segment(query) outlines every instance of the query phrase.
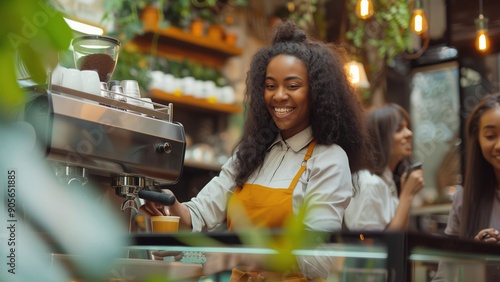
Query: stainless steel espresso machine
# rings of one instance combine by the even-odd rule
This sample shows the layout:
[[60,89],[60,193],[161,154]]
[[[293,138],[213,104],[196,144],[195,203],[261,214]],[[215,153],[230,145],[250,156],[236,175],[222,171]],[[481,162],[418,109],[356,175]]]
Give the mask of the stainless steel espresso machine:
[[30,99],[25,108],[25,120],[34,126],[38,144],[43,147],[47,158],[53,165],[55,173],[64,184],[73,187],[84,186],[92,175],[109,178],[109,186],[115,189],[115,194],[126,199],[122,205],[122,211],[131,208],[137,212],[139,197],[171,206],[175,200],[173,196],[160,193],[159,186],[176,183],[181,176],[186,142],[183,125],[172,121],[172,104],[166,106],[154,103],[155,109],[146,108],[55,85],[50,89],[34,88],[31,92]]
[[[153,201],[171,206],[175,201],[175,197],[160,192],[160,185],[175,184],[182,174],[186,141],[183,125],[173,121],[173,104],[165,105],[145,101],[136,96],[128,96],[123,93],[118,93],[101,88],[101,95],[83,91],[65,85],[64,81],[58,85],[50,81],[46,87],[30,87],[28,94],[28,101],[25,106],[24,119],[34,127],[37,142],[45,153],[46,159],[50,161],[59,180],[65,185],[77,187],[86,185],[92,177],[106,178],[110,187],[114,189],[116,195],[125,199],[121,207],[122,211],[129,209],[138,212],[139,198]],[[94,55],[110,57],[111,66],[102,64],[98,61],[95,70],[99,75],[101,85],[109,80],[116,64],[120,44],[116,39],[102,36],[86,36],[72,42],[75,56],[75,65],[79,68],[84,66],[81,61]]]

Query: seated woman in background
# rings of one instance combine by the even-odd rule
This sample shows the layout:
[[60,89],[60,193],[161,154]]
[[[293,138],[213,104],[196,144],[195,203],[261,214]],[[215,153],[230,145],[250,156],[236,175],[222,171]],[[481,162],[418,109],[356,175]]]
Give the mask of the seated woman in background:
[[[496,243],[500,242],[499,232],[500,228],[500,93],[495,93],[484,97],[471,113],[466,124],[466,171],[463,189],[456,192],[453,197],[453,204],[449,216],[445,234],[466,239],[472,239],[485,242]],[[457,281],[459,277],[465,281],[470,281],[477,278],[479,273],[486,271],[486,278],[498,277],[497,265],[493,264],[480,269],[468,268],[467,272],[462,269],[463,264],[446,261],[441,261],[436,274],[432,282]],[[488,281],[499,281],[496,279]]]
[[466,124],[467,146],[466,169],[464,188],[454,194],[453,205],[444,234],[488,242],[500,242],[499,232],[500,228],[500,92],[486,96],[476,107],[471,114]]
[[[424,186],[423,173],[421,168],[407,174],[403,173],[408,165],[408,159],[412,153],[412,134],[409,115],[403,108],[395,104],[391,104],[387,106],[370,110],[367,116],[367,125],[372,143],[375,161],[375,165],[368,170],[359,171],[355,177],[359,187],[359,194],[354,196],[344,215],[345,226],[351,230],[406,230],[409,225],[409,213],[412,200],[415,195]],[[396,182],[401,182],[398,186]]]

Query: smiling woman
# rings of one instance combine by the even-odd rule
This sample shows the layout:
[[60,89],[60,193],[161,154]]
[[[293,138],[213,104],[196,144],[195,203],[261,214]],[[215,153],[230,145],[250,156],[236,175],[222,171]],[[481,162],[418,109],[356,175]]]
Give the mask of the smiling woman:
[[500,242],[500,236],[500,154],[500,93],[485,96],[472,112],[468,119],[466,127],[467,143],[467,153],[466,174],[463,189],[454,194],[453,205],[445,232],[449,235],[490,242]]
[[[271,47],[264,47],[254,55],[246,81],[247,116],[242,137],[233,155],[223,166],[219,176],[212,179],[192,201],[181,203],[177,202],[169,208],[170,214],[181,216],[180,225],[197,232],[214,229],[227,219],[228,230],[235,231],[254,229],[285,229],[333,232],[341,229],[343,214],[354,192],[351,174],[370,164],[366,129],[364,125],[363,110],[344,72],[344,62],[335,46],[312,40],[292,22],[278,22]],[[328,257],[310,257],[257,263],[261,271],[286,272],[303,279],[327,278],[332,263]],[[166,208],[149,202],[140,209],[147,215],[160,215]],[[233,269],[232,281],[246,281],[248,268]],[[256,265],[247,256],[229,267]],[[296,246],[299,238],[286,238]],[[278,245],[287,245],[281,240]],[[291,235],[297,232],[284,232]]]
[[284,139],[288,139],[306,128],[310,125],[310,108],[308,99],[309,97],[308,92],[309,88],[307,70],[305,65],[299,58],[289,55],[279,55],[271,60],[267,68],[265,86],[265,100],[269,111],[277,127],[281,130],[281,134]]
[[[422,168],[414,170],[408,174],[404,172],[408,165],[408,159],[412,153],[412,134],[409,114],[402,108],[394,103],[384,107],[373,109],[368,113],[367,123],[374,149],[376,165],[367,170],[359,172],[360,194],[354,197],[345,214],[345,223],[347,228],[357,230],[361,229],[376,230],[406,230],[409,225],[409,212],[414,195],[424,186]],[[400,183],[396,183],[395,178],[398,178],[402,174]]]

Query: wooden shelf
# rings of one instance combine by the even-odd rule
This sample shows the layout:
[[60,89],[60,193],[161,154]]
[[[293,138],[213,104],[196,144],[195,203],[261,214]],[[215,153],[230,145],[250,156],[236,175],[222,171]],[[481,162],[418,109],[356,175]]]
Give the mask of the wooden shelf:
[[197,46],[219,52],[228,56],[234,56],[242,54],[242,49],[219,40],[214,40],[204,36],[196,36],[181,29],[176,27],[170,27],[166,29],[153,28],[147,32],[159,33],[162,37],[180,41]]
[[159,101],[160,103],[164,102],[173,103],[174,107],[174,115],[176,108],[191,109],[198,111],[203,111],[220,113],[231,114],[238,114],[242,112],[242,107],[232,104],[211,103],[206,99],[202,99],[191,96],[179,96],[164,92],[155,88],[150,91],[150,97],[154,100]]
[[[221,69],[229,57],[240,55],[243,53],[242,49],[219,40],[214,40],[207,37],[193,35],[177,27],[170,27],[166,29],[152,28],[141,35],[137,35],[130,43],[132,49],[142,53],[147,53],[154,54],[158,56],[173,60],[182,60],[189,59],[210,67]],[[155,33],[159,35],[156,46],[151,43],[155,41]]]

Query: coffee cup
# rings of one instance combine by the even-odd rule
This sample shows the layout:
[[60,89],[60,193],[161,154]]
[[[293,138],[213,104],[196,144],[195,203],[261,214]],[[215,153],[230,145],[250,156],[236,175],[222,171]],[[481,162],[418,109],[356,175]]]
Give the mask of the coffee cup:
[[123,80],[121,81],[121,85],[123,88],[124,94],[127,95],[138,98],[142,97],[141,96],[139,86],[137,81],[133,80]]
[[83,87],[83,91],[92,94],[100,96],[101,94],[101,88],[100,83],[99,76],[97,72],[92,70],[84,70],[80,72],[81,74]]
[[151,219],[152,225],[152,229],[153,233],[176,233],[178,230],[180,217],[178,216],[152,216]]
[[60,84],[64,87],[77,90],[79,91],[83,91],[83,85],[82,81],[81,72],[77,69],[70,69],[72,68],[63,70],[62,83]]
[[59,65],[57,65],[53,70],[51,74],[51,84],[54,85],[62,85],[63,74],[67,68],[65,68]]

